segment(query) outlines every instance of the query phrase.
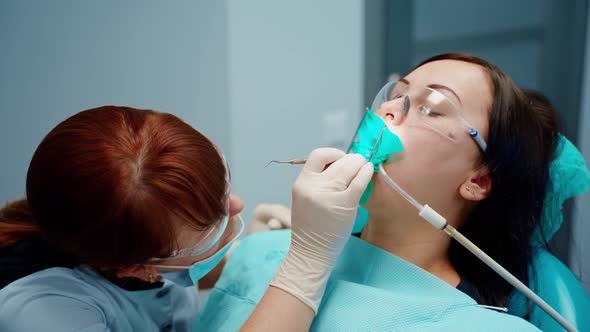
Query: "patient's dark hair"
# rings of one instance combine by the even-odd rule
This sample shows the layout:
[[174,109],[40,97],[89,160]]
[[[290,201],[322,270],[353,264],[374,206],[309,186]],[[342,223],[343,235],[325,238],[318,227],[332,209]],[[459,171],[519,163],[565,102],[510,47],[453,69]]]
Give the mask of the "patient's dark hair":
[[[540,221],[548,181],[549,165],[553,158],[559,131],[558,114],[548,100],[542,94],[519,88],[510,77],[494,65],[474,55],[461,53],[435,55],[416,66],[439,60],[457,60],[475,64],[484,68],[491,80],[493,100],[489,110],[489,133],[487,149],[479,162],[489,168],[492,184],[491,194],[477,205],[460,229],[463,234],[523,282],[529,284],[528,271],[533,249],[530,244],[532,233]],[[462,277],[474,285],[485,304],[504,306],[513,287],[454,240],[448,252],[452,263]]]

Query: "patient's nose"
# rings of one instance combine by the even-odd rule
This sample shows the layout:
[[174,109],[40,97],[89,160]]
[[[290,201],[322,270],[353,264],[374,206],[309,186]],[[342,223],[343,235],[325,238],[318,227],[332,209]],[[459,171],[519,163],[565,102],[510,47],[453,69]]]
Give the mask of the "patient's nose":
[[383,103],[376,113],[379,116],[389,125],[398,126],[403,122],[403,119],[406,113],[409,108],[409,100],[405,97],[400,97]]

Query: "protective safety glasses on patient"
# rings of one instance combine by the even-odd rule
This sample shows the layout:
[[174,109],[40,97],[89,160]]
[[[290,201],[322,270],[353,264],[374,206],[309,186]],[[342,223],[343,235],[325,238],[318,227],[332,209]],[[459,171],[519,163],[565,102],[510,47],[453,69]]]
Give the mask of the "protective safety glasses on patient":
[[391,125],[397,126],[403,123],[407,126],[423,127],[454,143],[471,136],[484,152],[487,146],[477,130],[466,120],[459,106],[444,94],[436,89],[436,85],[427,86],[411,85],[403,79],[396,82],[389,82],[381,89],[375,98],[371,107],[373,111],[384,108],[386,112],[391,114]]
[[[369,161],[373,162],[375,169],[382,177],[389,186],[395,190],[422,213],[431,210],[433,216],[438,214],[426,205],[422,205],[410,194],[401,188],[383,168],[382,164],[388,161],[393,155],[405,153],[402,146],[403,143],[395,133],[396,127],[419,128],[424,128],[434,133],[440,137],[454,143],[471,138],[478,145],[482,152],[486,150],[487,144],[476,129],[465,118],[460,108],[444,94],[437,90],[444,87],[437,85],[422,86],[418,85],[411,85],[404,79],[397,81],[388,82],[377,94],[372,104],[372,110],[379,110],[381,115],[385,114],[385,120],[377,116],[369,109],[357,130],[355,138],[350,146],[353,152],[363,154],[362,146],[374,146]],[[446,226],[446,221],[441,216],[428,221],[433,223],[434,219],[438,220],[437,228],[442,229]],[[365,204],[372,189],[372,182],[363,196]],[[399,142],[394,144],[384,144],[384,139],[388,142]],[[374,159],[375,154],[380,159]]]

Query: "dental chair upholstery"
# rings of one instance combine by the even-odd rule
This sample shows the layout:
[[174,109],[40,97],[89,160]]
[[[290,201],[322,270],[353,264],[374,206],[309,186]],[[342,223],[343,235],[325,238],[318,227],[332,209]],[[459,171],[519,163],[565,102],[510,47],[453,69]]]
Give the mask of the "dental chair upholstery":
[[[532,267],[529,273],[529,287],[580,331],[590,331],[590,298],[576,277],[558,258],[543,249],[537,249],[534,255]],[[531,303],[531,314],[526,318],[527,306],[524,296],[515,290],[510,297],[508,305],[509,313],[525,318],[534,325],[544,331],[565,331],[562,327],[540,308]]]

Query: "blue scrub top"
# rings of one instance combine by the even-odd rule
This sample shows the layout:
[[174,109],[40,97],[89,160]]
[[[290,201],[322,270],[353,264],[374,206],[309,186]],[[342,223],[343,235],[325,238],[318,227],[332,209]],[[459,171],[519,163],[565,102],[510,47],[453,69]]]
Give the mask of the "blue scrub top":
[[56,267],[37,272],[17,280],[0,290],[0,331],[166,331],[186,331],[190,330],[199,309],[198,292],[196,286],[184,287],[165,279],[163,287],[138,291],[129,291],[119,287],[95,272],[86,268],[66,268]]

